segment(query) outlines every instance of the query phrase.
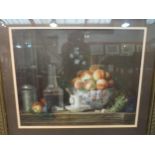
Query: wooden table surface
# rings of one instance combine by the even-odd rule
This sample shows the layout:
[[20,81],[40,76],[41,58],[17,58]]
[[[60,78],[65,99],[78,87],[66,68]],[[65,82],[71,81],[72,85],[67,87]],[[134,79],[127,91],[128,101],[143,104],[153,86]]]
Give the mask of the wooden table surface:
[[27,113],[21,113],[21,125],[31,126],[31,125],[35,126],[40,125],[127,125],[134,124],[135,118],[135,113],[110,113],[92,112],[79,112],[73,113],[66,111],[64,112],[58,112],[46,114],[46,113],[37,114]]

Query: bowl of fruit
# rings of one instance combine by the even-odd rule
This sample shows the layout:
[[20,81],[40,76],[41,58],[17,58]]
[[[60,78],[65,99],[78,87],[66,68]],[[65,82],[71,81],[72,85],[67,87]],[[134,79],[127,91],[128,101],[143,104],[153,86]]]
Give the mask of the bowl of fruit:
[[72,90],[70,94],[70,100],[69,98],[70,104],[70,106],[66,106],[66,110],[67,109],[71,111],[83,111],[90,110],[101,109],[106,105],[107,105],[113,93],[113,88],[114,82],[110,73],[106,71],[97,65],[92,65],[88,70],[80,71],[76,74],[76,76],[72,81]]

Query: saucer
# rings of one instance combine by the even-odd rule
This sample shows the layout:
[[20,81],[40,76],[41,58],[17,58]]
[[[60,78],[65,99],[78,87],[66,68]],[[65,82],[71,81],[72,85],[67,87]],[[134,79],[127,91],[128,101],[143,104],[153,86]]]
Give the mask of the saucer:
[[91,110],[92,109],[90,105],[81,105],[77,107],[72,105],[68,105],[70,106],[65,106],[65,107],[68,111],[75,112],[82,112],[87,110]]

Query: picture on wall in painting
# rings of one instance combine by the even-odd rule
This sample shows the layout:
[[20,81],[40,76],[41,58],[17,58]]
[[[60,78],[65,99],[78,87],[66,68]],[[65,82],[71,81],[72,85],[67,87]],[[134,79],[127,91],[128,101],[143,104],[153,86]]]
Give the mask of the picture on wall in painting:
[[[138,55],[133,55],[136,51],[133,42],[140,42],[142,47],[145,43],[143,38],[147,36],[144,36],[145,28],[138,29],[104,28],[94,29],[89,27],[65,29],[64,28],[17,28],[10,28],[10,36],[11,54],[13,74],[14,80],[15,100],[18,124],[18,128],[85,128],[124,127],[136,127],[138,122],[138,117],[140,102],[140,87],[142,83],[142,73],[143,71],[141,59],[145,50],[141,50]],[[84,35],[87,31],[89,28],[89,38],[84,38]]]
[[105,47],[105,53],[108,55],[119,55],[120,53],[120,45],[116,43],[112,44],[106,44]]
[[137,54],[138,53],[142,51],[142,45],[141,44],[137,44],[136,47]]
[[121,55],[124,56],[129,56],[134,54],[135,52],[135,44],[128,44],[124,43],[126,44],[121,44]]

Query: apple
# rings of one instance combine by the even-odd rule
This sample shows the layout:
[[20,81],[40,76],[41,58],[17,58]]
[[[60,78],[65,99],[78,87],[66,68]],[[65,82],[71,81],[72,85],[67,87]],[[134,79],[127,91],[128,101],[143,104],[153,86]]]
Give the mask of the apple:
[[47,104],[45,99],[43,98],[41,98],[39,103],[40,103],[41,106],[43,106]]
[[104,70],[100,69],[97,69],[93,74],[94,81],[95,79],[96,81],[100,79],[104,79],[105,78],[105,74]]
[[33,104],[32,107],[33,112],[38,113],[42,112],[42,107],[39,102],[37,102]]
[[76,79],[74,83],[74,88],[77,89],[82,89],[84,87],[84,83],[79,79]]
[[96,86],[98,90],[106,89],[108,86],[108,82],[104,79],[99,79],[98,81],[97,79]]
[[94,80],[89,80],[85,82],[85,87],[84,88],[89,91],[90,90],[94,90],[96,88],[96,84]]

